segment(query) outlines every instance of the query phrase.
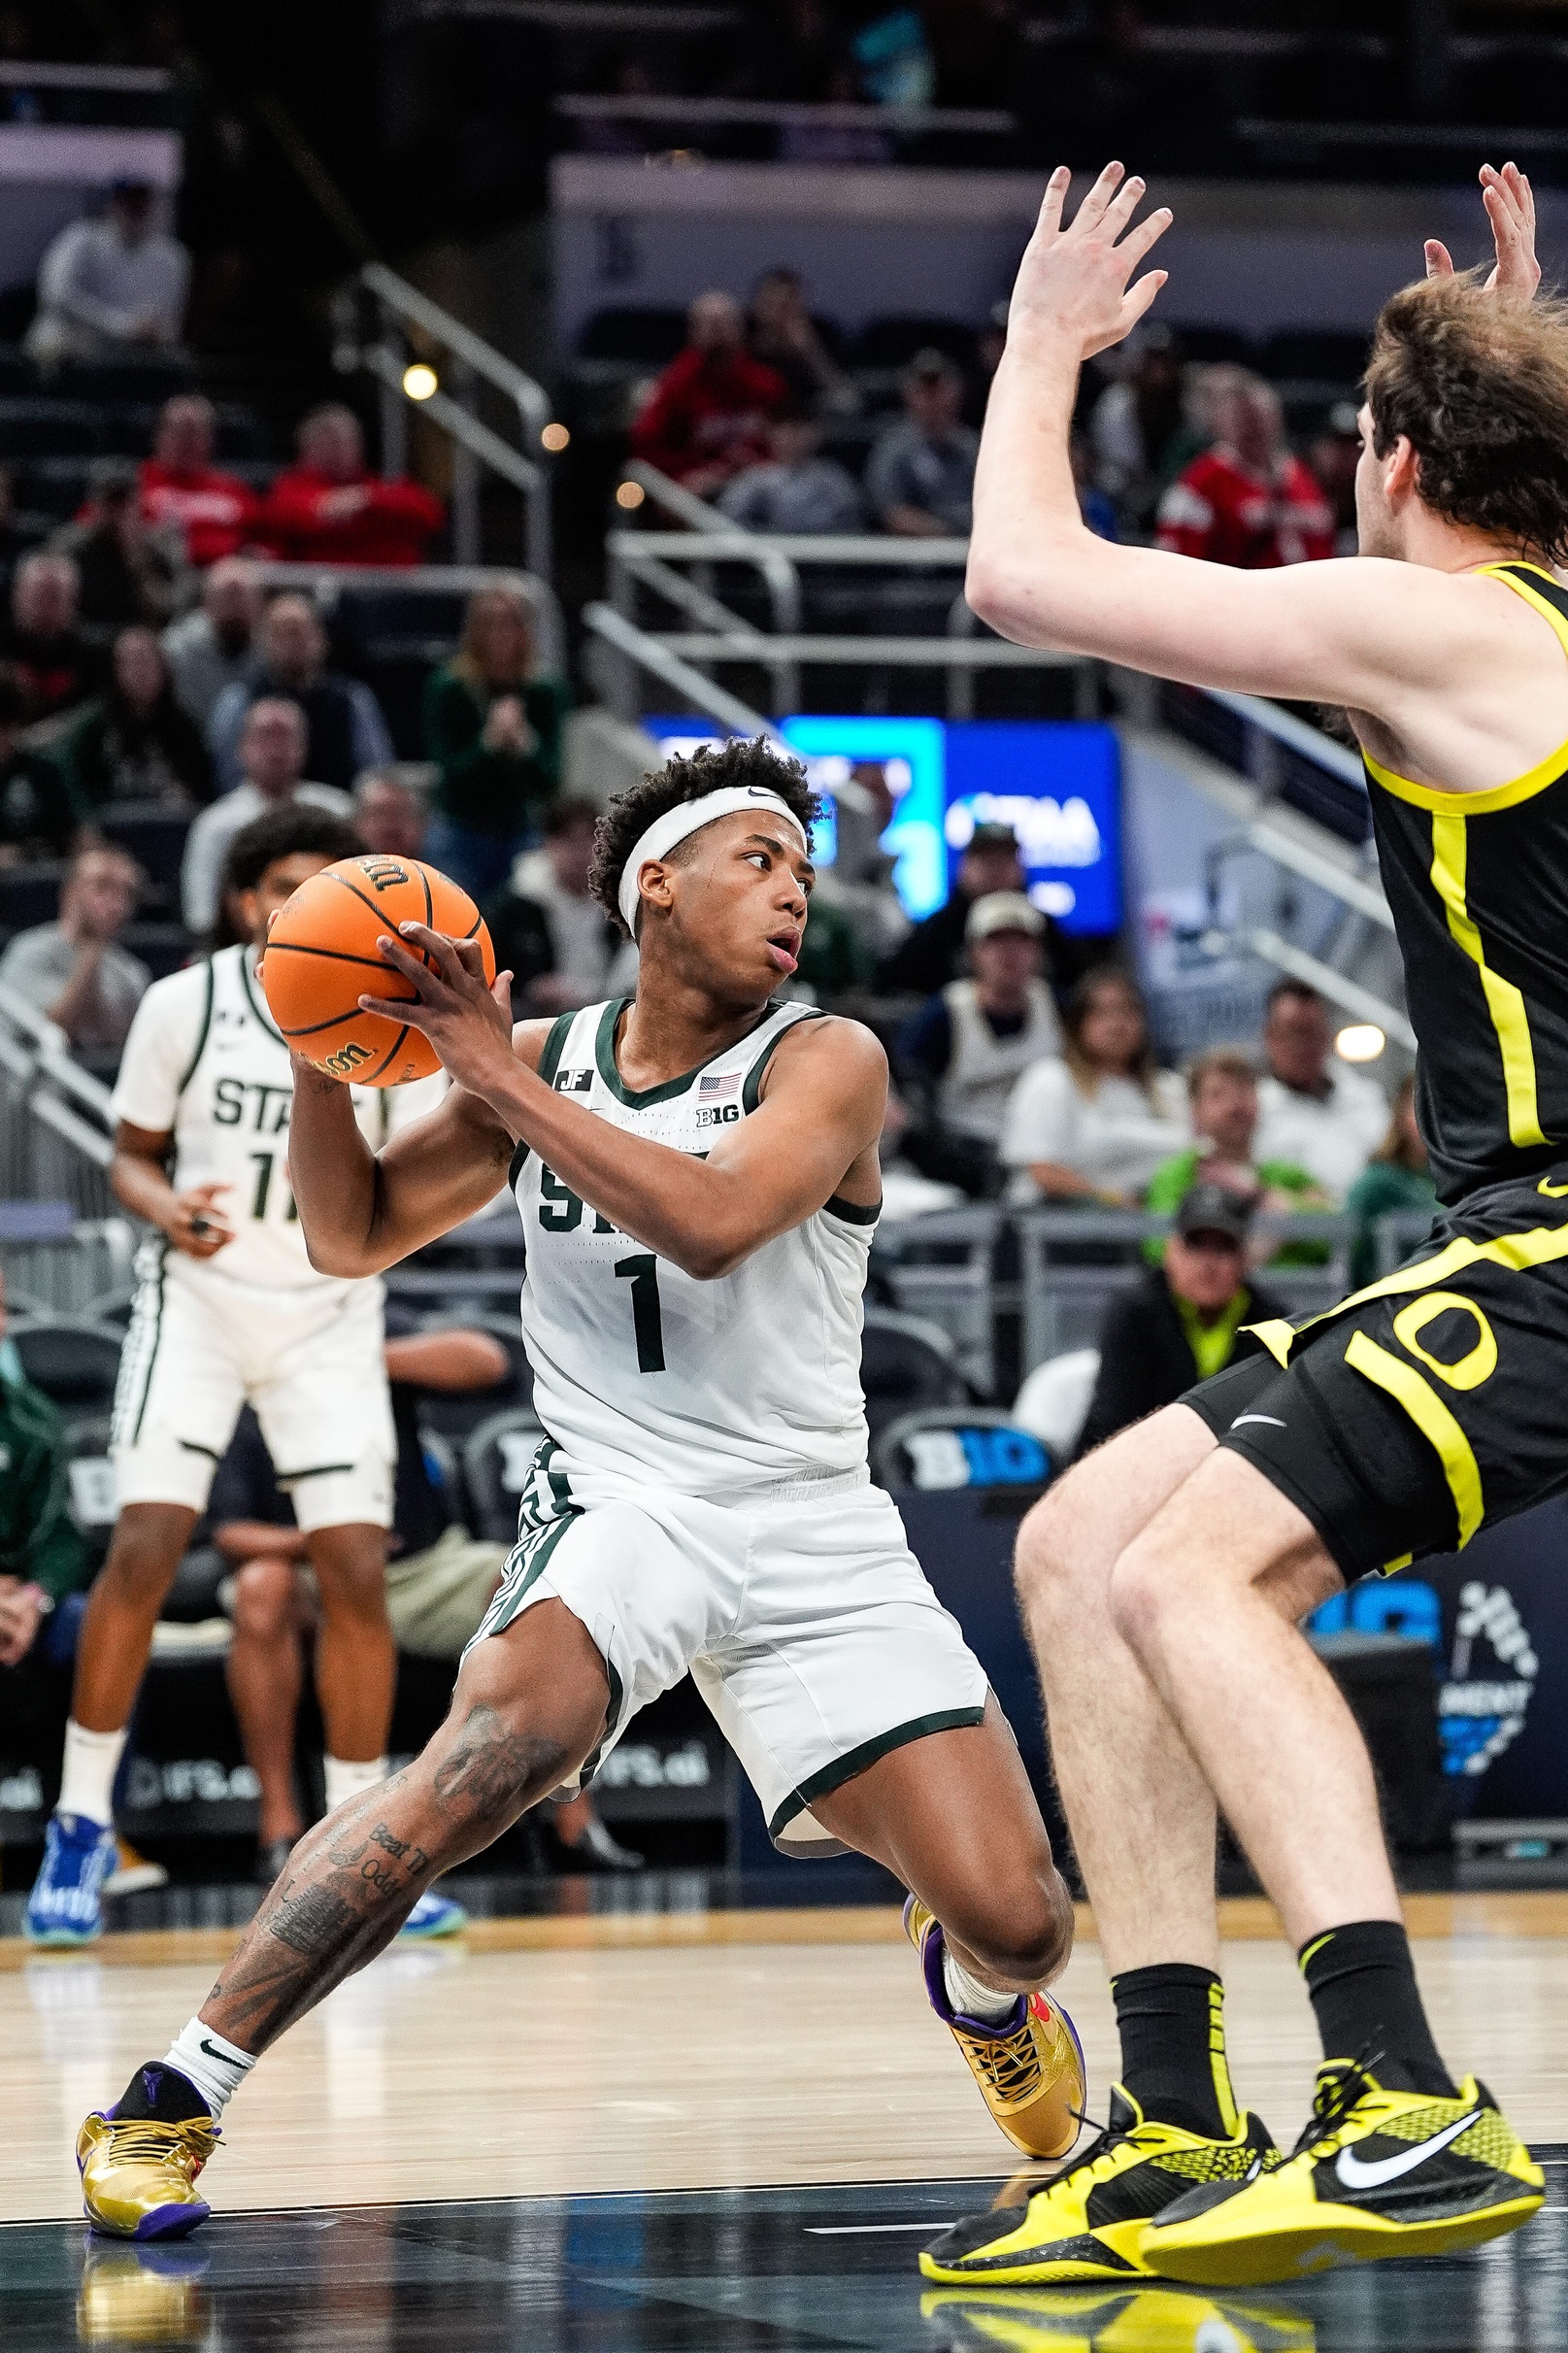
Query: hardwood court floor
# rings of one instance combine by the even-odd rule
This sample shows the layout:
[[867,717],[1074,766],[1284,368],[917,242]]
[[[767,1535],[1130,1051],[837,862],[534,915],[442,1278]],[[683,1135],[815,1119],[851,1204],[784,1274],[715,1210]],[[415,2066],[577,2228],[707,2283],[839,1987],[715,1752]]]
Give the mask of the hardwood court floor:
[[[931,2017],[895,1910],[616,1916],[478,1923],[460,1946],[391,1951],[283,2040],[240,2095],[207,2179],[218,2211],[863,2181],[904,2182],[1002,2174],[1011,2162],[950,2038]],[[80,2213],[71,2143],[82,2113],[116,2097],[137,2061],[159,2054],[204,1997],[230,1934],[180,1931],[110,1938],[89,1954],[54,1956],[0,1944],[0,2067],[8,2122],[0,2220],[47,2220]],[[1440,2039],[1455,2065],[1484,2075],[1530,2140],[1568,2137],[1568,1893],[1410,1899],[1418,1964]],[[1293,2136],[1305,2112],[1317,2049],[1309,2008],[1265,1903],[1225,1906],[1229,2036],[1239,2089],[1282,2137]],[[1096,2115],[1116,2058],[1110,2003],[1088,1920],[1059,1990],[1084,2034]]]

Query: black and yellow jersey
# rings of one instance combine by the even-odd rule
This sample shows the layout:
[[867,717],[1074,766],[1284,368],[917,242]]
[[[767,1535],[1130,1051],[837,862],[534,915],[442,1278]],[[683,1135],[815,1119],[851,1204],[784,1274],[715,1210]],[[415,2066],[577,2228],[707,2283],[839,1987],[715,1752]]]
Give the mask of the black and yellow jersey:
[[[1546,1169],[1568,1156],[1568,741],[1527,773],[1490,790],[1460,793],[1417,785],[1364,757],[1382,875],[1404,960],[1408,1007],[1418,1043],[1417,1108],[1440,1198],[1452,1204],[1483,1185]],[[1568,592],[1551,574],[1526,563],[1483,567],[1542,613],[1568,651]]]

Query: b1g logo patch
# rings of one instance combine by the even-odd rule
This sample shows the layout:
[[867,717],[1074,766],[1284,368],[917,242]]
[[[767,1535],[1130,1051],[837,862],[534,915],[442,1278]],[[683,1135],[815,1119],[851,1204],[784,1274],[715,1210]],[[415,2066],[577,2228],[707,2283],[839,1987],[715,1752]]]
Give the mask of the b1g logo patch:
[[740,1106],[734,1102],[717,1106],[698,1107],[695,1116],[695,1124],[699,1128],[723,1124],[738,1123],[742,1116]]
[[355,1041],[350,1041],[322,1062],[319,1067],[326,1073],[340,1079],[347,1077],[357,1067],[373,1059],[371,1049]]
[[360,869],[372,883],[378,891],[409,882],[411,878],[407,868],[393,858],[379,857],[363,858],[359,861]]

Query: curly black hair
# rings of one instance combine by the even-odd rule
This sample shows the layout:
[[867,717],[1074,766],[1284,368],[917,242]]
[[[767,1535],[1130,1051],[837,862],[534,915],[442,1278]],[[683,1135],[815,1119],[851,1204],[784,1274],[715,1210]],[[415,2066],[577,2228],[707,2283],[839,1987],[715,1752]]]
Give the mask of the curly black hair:
[[626,929],[618,909],[618,892],[627,858],[650,824],[666,811],[722,790],[756,787],[774,791],[800,821],[810,843],[812,825],[822,810],[799,761],[783,756],[767,738],[732,739],[718,747],[703,746],[688,756],[673,756],[661,769],[646,774],[638,784],[616,795],[599,821],[589,883],[592,893],[622,931]]

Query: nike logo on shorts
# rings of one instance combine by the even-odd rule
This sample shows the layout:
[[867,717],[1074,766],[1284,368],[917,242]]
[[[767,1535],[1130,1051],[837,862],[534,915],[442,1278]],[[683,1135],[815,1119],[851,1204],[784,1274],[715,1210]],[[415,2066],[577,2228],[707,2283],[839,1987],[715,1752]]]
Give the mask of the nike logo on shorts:
[[1371,2189],[1390,2183],[1411,2171],[1426,2159],[1439,2153],[1463,2134],[1478,2118],[1481,2112],[1479,2108],[1459,2118],[1426,2140],[1405,2149],[1390,2158],[1369,2163],[1357,2159],[1351,2147],[1341,2150],[1335,2164],[1336,2176],[1347,2189]]
[[1229,1429],[1234,1429],[1247,1424],[1263,1424],[1284,1429],[1287,1426],[1279,1418],[1257,1413],[1247,1413],[1234,1419]]

